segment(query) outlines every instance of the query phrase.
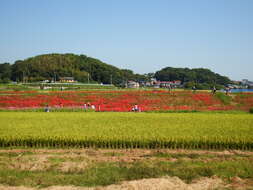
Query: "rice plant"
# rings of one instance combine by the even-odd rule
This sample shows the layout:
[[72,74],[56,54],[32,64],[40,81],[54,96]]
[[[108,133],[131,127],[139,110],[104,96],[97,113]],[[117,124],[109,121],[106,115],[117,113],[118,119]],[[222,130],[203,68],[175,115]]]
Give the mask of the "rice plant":
[[108,148],[112,149],[141,148],[153,149],[158,148],[165,148],[176,149],[180,148],[187,149],[228,149],[253,150],[253,118],[251,114],[232,114],[188,113],[118,113],[76,112],[57,112],[53,113],[29,112],[0,112],[0,147],[49,147],[60,148],[65,147],[90,148]]

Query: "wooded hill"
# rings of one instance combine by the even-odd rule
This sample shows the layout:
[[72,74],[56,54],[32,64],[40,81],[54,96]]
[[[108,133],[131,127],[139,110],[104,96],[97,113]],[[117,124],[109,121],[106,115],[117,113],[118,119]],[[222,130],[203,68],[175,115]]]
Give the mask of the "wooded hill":
[[[136,76],[131,70],[123,70],[111,65],[104,63],[100,60],[83,55],[65,54],[45,54],[23,60],[18,60],[12,65],[6,63],[1,65],[0,67],[4,67],[2,73],[0,73],[2,80],[10,79],[14,81],[22,82],[24,81],[29,82],[33,82],[45,80],[56,80],[58,81],[60,77],[74,77],[77,81],[86,83],[89,82],[94,82],[108,84],[112,83],[115,84],[120,84],[124,80],[134,79],[138,79],[138,73]],[[3,73],[8,70],[8,75]]]
[[198,89],[204,89],[209,88],[214,85],[221,85],[223,86],[228,84],[232,82],[231,81],[228,77],[219,75],[220,74],[215,73],[208,69],[200,68],[191,69],[187,68],[178,68],[166,67],[161,70],[156,72],[154,76],[157,80],[164,81],[169,81],[178,80],[183,81],[181,82],[185,84],[185,87],[192,87],[193,85],[197,86]]
[[218,84],[225,85],[230,82],[229,78],[222,76],[207,69],[199,68],[201,69],[176,68],[168,67],[156,72],[142,75],[140,74],[136,74],[132,71],[128,69],[120,69],[114,66],[104,63],[100,60],[83,55],[67,54],[46,54],[33,57],[23,60],[19,60],[12,64],[6,63],[0,64],[0,82],[7,82],[10,80],[20,82],[33,82],[45,80],[59,80],[60,77],[74,77],[77,81],[87,83],[88,81],[92,82],[108,84],[112,83],[118,85],[125,83],[127,80],[144,81],[149,81],[151,77],[155,77],[159,80],[164,81],[180,80],[183,82],[202,83],[211,84]]

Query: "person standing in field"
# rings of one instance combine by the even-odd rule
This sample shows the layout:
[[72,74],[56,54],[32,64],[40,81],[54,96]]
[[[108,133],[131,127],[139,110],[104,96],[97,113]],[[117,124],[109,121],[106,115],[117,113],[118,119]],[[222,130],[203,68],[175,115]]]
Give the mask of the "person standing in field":
[[45,109],[45,112],[50,112],[50,107],[47,105]]
[[215,94],[216,92],[216,88],[217,87],[213,86],[212,93]]
[[134,107],[134,111],[137,112],[139,111],[139,108],[137,104],[135,104]]
[[95,105],[91,105],[91,109],[95,110]]
[[172,88],[170,83],[168,86],[169,92],[171,92],[171,88]]
[[196,91],[196,89],[195,84],[192,88],[193,93],[197,92]]
[[230,89],[228,88],[230,87],[226,87],[225,90],[227,96],[228,94]]

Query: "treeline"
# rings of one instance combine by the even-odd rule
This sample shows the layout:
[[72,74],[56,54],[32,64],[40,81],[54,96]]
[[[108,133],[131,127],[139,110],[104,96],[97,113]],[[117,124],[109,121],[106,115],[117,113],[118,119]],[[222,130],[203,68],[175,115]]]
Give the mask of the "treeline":
[[12,66],[8,63],[0,64],[0,78],[2,82],[6,82],[10,80],[20,82],[33,82],[46,80],[53,81],[57,81],[62,77],[74,77],[74,79],[80,82],[89,83],[101,83],[108,84],[112,83],[118,85],[125,81],[130,79],[135,80],[140,80],[140,78],[144,76],[138,74],[134,74],[133,71],[129,70],[120,69],[114,66],[104,63],[97,59],[85,56],[86,55],[62,54],[48,54],[44,55],[41,55],[23,60],[17,60]]
[[6,83],[10,82],[12,74],[12,66],[8,63],[2,63],[4,64],[0,64],[0,83]]
[[176,68],[168,67],[154,73],[144,74],[135,74],[132,70],[126,69],[120,69],[114,66],[104,63],[100,60],[83,55],[67,54],[46,54],[33,57],[23,60],[19,60],[12,64],[6,63],[0,64],[0,83],[6,83],[10,81],[23,82],[34,82],[46,80],[57,81],[62,77],[74,77],[76,81],[87,83],[87,82],[94,83],[98,83],[119,85],[123,85],[126,81],[130,80],[146,82],[149,81],[153,77],[161,81],[166,81],[181,80],[183,84],[216,84],[225,85],[231,82],[228,77],[222,76],[207,69],[199,68],[201,69]]
[[192,88],[190,87],[195,86],[199,89],[204,89],[211,88],[211,86],[214,86],[221,87],[231,83],[231,81],[228,77],[219,75],[220,74],[215,73],[208,69],[202,68],[188,69],[190,68],[178,68],[166,67],[161,70],[156,72],[154,76],[158,80],[163,81],[167,81],[180,80],[184,84],[186,88]]

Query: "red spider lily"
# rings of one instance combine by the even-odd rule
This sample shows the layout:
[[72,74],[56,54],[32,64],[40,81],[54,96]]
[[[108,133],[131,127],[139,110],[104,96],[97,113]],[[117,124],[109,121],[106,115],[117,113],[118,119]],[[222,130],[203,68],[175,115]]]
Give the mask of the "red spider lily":
[[53,107],[74,107],[78,108],[82,107],[84,103],[90,102],[90,104],[95,105],[98,111],[113,111],[124,112],[131,111],[131,108],[137,103],[142,111],[176,110],[231,110],[235,109],[244,110],[248,109],[253,106],[253,94],[251,93],[234,95],[233,100],[233,105],[225,105],[218,99],[210,93],[199,93],[193,94],[189,91],[170,92],[166,91],[161,91],[155,90],[157,91],[65,91],[44,93],[40,93],[32,91],[12,92],[14,91],[0,91],[0,108],[5,109],[9,109],[13,108],[17,109],[30,108],[40,108],[46,105]]

